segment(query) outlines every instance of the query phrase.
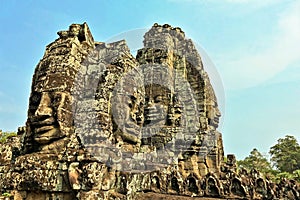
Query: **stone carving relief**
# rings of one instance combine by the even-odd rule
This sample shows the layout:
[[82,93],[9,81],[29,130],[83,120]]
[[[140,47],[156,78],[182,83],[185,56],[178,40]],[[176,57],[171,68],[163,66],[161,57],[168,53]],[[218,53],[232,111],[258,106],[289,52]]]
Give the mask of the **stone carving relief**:
[[144,36],[144,48],[139,49],[135,58],[124,40],[111,43],[95,42],[86,23],[71,25],[68,30],[58,32],[59,38],[47,46],[43,57],[36,67],[33,77],[26,126],[5,145],[0,145],[0,187],[1,191],[11,191],[16,199],[54,199],[63,200],[68,199],[145,199],[150,193],[152,198],[169,198],[169,195],[177,195],[178,198],[197,197],[248,199],[299,199],[299,184],[283,179],[279,186],[260,176],[259,172],[242,170],[238,174],[234,155],[228,155],[225,164],[222,136],[217,130],[220,116],[217,99],[199,54],[192,41],[186,38],[181,28],[155,24]]

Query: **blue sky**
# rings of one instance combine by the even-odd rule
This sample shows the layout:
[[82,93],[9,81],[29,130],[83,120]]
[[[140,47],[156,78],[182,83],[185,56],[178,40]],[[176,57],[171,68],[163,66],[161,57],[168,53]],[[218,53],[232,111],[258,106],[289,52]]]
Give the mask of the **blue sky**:
[[225,153],[235,153],[239,159],[246,157],[255,146],[263,153],[267,153],[270,147],[276,143],[277,139],[288,134],[294,135],[300,141],[300,33],[300,0],[150,0],[91,1],[87,3],[83,1],[28,1],[0,0],[0,11],[1,29],[0,36],[0,130],[12,131],[25,124],[32,76],[35,67],[44,54],[45,46],[57,38],[56,31],[67,29],[70,24],[87,22],[94,36],[97,41],[106,41],[110,38],[121,33],[141,28],[149,28],[156,22],[161,24],[168,23],[182,28],[188,37],[192,39],[202,47],[214,63],[223,82],[225,98],[219,101],[225,103],[223,110],[223,124],[220,130],[223,134]]

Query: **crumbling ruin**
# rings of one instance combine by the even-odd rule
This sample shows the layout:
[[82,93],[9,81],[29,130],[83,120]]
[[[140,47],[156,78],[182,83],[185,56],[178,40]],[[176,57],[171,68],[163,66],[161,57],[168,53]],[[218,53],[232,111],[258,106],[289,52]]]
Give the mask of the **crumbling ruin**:
[[55,199],[59,200],[76,199],[123,199],[160,198],[169,199],[168,195],[192,197],[201,197],[247,199],[273,199],[277,198],[294,199],[299,198],[299,187],[290,183],[286,190],[282,190],[276,185],[265,179],[256,171],[251,172],[243,171],[237,175],[234,155],[227,155],[227,162],[224,162],[222,135],[217,131],[220,114],[215,94],[200,57],[192,41],[185,38],[184,32],[179,28],[174,28],[166,24],[162,26],[156,24],[144,35],[144,48],[139,50],[134,58],[124,40],[108,44],[94,41],[86,23],[70,25],[69,30],[58,32],[59,38],[47,46],[45,54],[35,69],[32,84],[26,128],[18,130],[18,137],[11,138],[4,144],[0,145],[0,191],[11,191],[15,199]]

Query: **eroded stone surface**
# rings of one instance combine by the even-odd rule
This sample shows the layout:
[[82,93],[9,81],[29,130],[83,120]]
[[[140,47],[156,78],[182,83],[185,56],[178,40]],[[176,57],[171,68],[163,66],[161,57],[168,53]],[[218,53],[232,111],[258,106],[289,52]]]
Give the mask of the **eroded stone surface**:
[[283,181],[278,186],[263,178],[258,171],[236,173],[235,155],[228,155],[226,164],[224,158],[222,135],[217,131],[220,115],[216,97],[208,76],[204,70],[201,58],[191,40],[185,38],[184,32],[179,28],[174,28],[169,25],[155,25],[144,35],[144,48],[138,50],[136,58],[132,55],[124,40],[108,44],[94,41],[87,24],[71,24],[69,30],[58,32],[59,38],[47,46],[45,54],[35,69],[30,96],[26,130],[20,129],[19,134],[0,146],[0,191],[11,191],[15,199],[141,199],[190,199],[191,197],[247,199],[291,199],[299,197],[299,186],[291,181]]

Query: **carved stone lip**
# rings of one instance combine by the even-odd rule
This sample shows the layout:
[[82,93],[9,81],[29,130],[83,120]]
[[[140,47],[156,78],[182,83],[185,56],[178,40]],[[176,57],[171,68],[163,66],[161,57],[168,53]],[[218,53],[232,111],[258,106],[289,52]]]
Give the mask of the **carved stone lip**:
[[[35,137],[35,141],[40,142],[38,143],[44,144],[49,143],[50,140],[57,138],[60,138],[58,137],[59,135],[59,129],[54,126],[45,126],[47,127],[42,127],[38,129],[35,129],[35,131],[38,136]],[[39,132],[36,131],[38,130]]]
[[46,137],[39,137],[35,138],[35,141],[40,142],[38,143],[44,144],[48,143],[49,139],[49,138],[45,136]]
[[34,125],[40,126],[47,125],[52,125],[55,121],[56,120],[52,117],[49,117],[49,118],[42,120],[38,120],[37,118],[33,118],[31,121],[31,124]]
[[54,125],[50,125],[48,126],[44,126],[36,128],[35,129],[35,133],[40,133],[44,132],[49,131],[55,128],[55,126]]

